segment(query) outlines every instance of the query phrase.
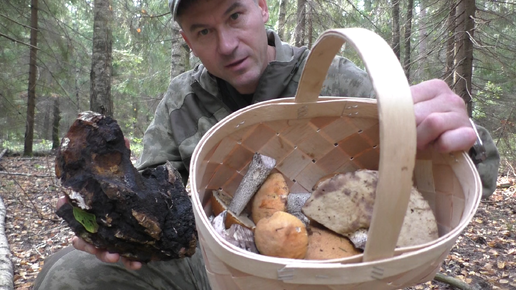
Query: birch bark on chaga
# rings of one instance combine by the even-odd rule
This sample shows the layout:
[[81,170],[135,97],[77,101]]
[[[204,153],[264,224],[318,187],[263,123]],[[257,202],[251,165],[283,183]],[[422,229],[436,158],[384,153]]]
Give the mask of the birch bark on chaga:
[[11,290],[14,288],[13,281],[13,267],[11,259],[11,253],[9,245],[5,233],[5,222],[6,210],[5,206],[1,197],[0,198],[0,290]]
[[56,174],[64,187],[72,190],[68,195],[71,202],[58,209],[57,214],[62,217],[79,237],[99,248],[118,253],[130,259],[146,262],[153,260],[166,260],[190,256],[195,253],[197,242],[197,235],[191,201],[183,185],[180,174],[169,164],[145,170],[140,174],[131,163],[130,150],[126,147],[123,134],[116,121],[110,117],[91,112],[85,112],[80,114],[63,140],[56,156]]

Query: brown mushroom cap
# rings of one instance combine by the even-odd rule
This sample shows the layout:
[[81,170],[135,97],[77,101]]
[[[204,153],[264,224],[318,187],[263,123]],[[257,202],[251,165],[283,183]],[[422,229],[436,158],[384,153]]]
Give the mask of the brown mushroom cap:
[[277,211],[285,211],[287,199],[289,192],[288,186],[282,174],[277,172],[269,175],[252,199],[252,209],[251,213],[253,222],[258,223],[263,218],[270,217]]
[[317,226],[311,225],[311,233],[308,239],[308,248],[305,259],[312,260],[320,260],[341,258],[353,256],[362,253],[355,248],[348,238],[338,234],[321,226]]
[[305,256],[307,251],[308,239],[306,228],[303,222],[294,216],[285,212],[279,211],[274,213],[271,217],[261,219],[257,224],[255,230],[255,242],[259,252],[264,255],[285,258],[303,259]]
[[[358,170],[358,171],[339,174],[320,182],[315,190],[305,204],[302,210],[305,215],[337,233],[348,237],[358,230],[369,228],[373,212],[378,175],[378,171],[368,170]],[[410,196],[408,207],[398,241],[396,246],[407,246],[418,245],[438,239],[438,231],[435,217],[428,203],[417,189],[413,186]]]

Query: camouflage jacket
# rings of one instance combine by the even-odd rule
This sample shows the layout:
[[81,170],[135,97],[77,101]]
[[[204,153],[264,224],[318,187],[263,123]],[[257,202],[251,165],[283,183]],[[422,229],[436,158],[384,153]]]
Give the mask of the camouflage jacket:
[[[166,93],[156,109],[154,118],[144,134],[143,142],[144,148],[137,165],[139,169],[156,166],[164,163],[168,160],[178,169],[186,184],[191,157],[195,147],[203,136],[212,126],[232,112],[223,102],[216,78],[209,73],[201,63],[195,68],[176,77],[171,82]],[[276,60],[269,63],[266,69],[260,78],[257,91],[253,95],[252,103],[283,97],[291,97],[295,95],[300,77],[308,55],[309,51],[306,47],[297,48],[282,42],[277,34],[272,31],[268,31],[268,42],[274,44],[276,51]],[[374,97],[374,92],[366,72],[360,69],[344,57],[335,57],[325,80],[321,94],[327,96]],[[490,178],[493,165],[486,173]],[[487,137],[486,143],[492,143],[491,137]],[[494,191],[492,185],[488,190]]]

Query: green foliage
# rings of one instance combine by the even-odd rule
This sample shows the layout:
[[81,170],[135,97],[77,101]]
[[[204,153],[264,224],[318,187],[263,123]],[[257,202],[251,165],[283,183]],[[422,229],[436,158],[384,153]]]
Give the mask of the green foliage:
[[[19,141],[7,140],[3,140],[1,144],[0,143],[0,148],[3,148],[8,149],[9,154],[13,154],[18,155],[23,153],[24,145],[23,140]],[[33,145],[33,151],[36,153],[41,153],[50,152],[52,148],[52,141],[50,140],[35,140],[34,144]]]
[[503,95],[503,91],[501,87],[494,84],[490,81],[488,81],[483,89],[480,89],[477,94],[477,97],[483,100],[483,103],[477,105],[473,111],[473,118],[478,119],[487,118],[486,111],[486,106],[496,105]]
[[135,156],[140,156],[143,150],[143,146],[142,139],[140,138],[133,138],[131,141],[130,150],[131,148],[131,155],[137,157]]

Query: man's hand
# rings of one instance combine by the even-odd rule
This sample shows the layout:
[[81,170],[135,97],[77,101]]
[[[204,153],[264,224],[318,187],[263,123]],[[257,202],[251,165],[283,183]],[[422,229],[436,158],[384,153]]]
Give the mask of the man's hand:
[[[86,242],[82,239],[76,236],[72,237],[72,243],[75,248],[82,251],[89,253],[96,256],[100,260],[104,262],[111,263],[116,263],[121,259],[125,267],[131,270],[137,270],[141,268],[142,264],[141,262],[129,260],[123,257],[116,253],[111,253],[107,251],[99,249],[92,245]],[[69,202],[68,197],[64,196],[59,198],[55,209],[59,209],[64,204]]]
[[414,101],[414,106],[417,129],[417,148],[422,149],[432,146],[438,151],[443,153],[466,150],[470,149],[476,140],[476,134],[470,123],[467,113],[465,103],[458,95],[454,94],[445,82],[440,80],[430,80],[411,87],[412,96]]

